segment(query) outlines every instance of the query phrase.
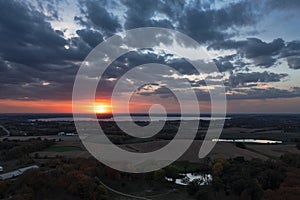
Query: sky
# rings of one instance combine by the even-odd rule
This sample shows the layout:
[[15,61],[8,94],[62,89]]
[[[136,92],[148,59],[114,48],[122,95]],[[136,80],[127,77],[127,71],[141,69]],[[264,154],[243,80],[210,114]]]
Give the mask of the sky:
[[[139,65],[147,63],[156,63],[165,64],[180,72],[182,77],[177,78],[174,74],[167,77],[174,82],[179,81],[183,77],[189,81],[196,93],[201,111],[210,112],[210,100],[206,83],[200,78],[204,76],[211,81],[222,80],[224,84],[227,98],[227,113],[300,113],[300,0],[287,0],[283,1],[273,0],[191,0],[187,1],[167,0],[122,0],[118,1],[94,0],[0,0],[0,113],[63,113],[72,112],[72,93],[74,81],[79,68],[86,57],[99,43],[120,32],[135,28],[148,27],[159,27],[172,29],[185,34],[197,41],[209,54],[221,73],[217,74],[205,73],[201,76],[195,73],[192,66],[182,58],[165,52],[159,52],[152,49],[146,49],[128,53],[115,60],[99,83],[96,96],[96,101],[108,104],[112,88],[123,74]],[[132,99],[130,108],[132,112],[146,112],[153,103],[158,103],[165,106],[168,112],[178,112],[178,104],[173,94],[164,84],[149,84],[143,86],[136,91]],[[114,106],[119,113],[124,111],[122,98]],[[93,102],[89,102],[82,112],[87,112],[93,110]],[[189,105],[189,110],[193,110],[194,105]],[[160,78],[166,78],[163,73]],[[135,81],[129,80],[127,84]]]

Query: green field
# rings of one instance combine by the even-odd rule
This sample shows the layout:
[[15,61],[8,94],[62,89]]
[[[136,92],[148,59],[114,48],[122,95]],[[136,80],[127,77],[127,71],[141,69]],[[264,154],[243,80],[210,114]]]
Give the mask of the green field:
[[198,163],[194,163],[181,161],[177,161],[171,164],[176,167],[181,173],[190,172],[195,172],[200,170],[202,164]]
[[44,150],[44,151],[51,152],[62,152],[77,151],[81,151],[83,150],[79,147],[75,146],[53,146],[51,147],[50,147]]

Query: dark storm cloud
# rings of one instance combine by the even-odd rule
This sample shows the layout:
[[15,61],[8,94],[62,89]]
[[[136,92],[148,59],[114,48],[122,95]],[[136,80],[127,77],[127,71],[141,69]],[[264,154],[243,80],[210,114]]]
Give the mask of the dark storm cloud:
[[241,73],[233,74],[229,77],[228,83],[230,87],[244,86],[248,83],[253,83],[260,82],[264,83],[273,82],[280,82],[281,80],[282,79],[288,76],[288,74],[282,74],[270,73],[265,71],[265,72],[260,73],[260,72],[245,73]]
[[41,69],[46,65],[51,64],[66,64],[70,61],[76,61],[81,60],[86,56],[86,51],[75,46],[74,48],[70,47],[70,49],[65,49],[65,45],[69,45],[70,41],[66,40],[63,36],[61,31],[54,30],[51,26],[49,22],[46,21],[46,16],[28,7],[23,3],[15,1],[0,1],[0,44],[1,42],[0,50],[2,59],[22,64]]
[[106,71],[103,77],[108,79],[111,78],[118,78],[129,70],[137,66],[149,63],[156,63],[166,65],[173,68],[180,73],[188,75],[194,74],[198,73],[196,69],[188,62],[183,58],[175,58],[173,54],[168,54],[162,53],[158,54],[151,49],[146,49],[148,50],[142,50],[134,52],[130,52],[120,57],[112,63]]
[[210,45],[208,49],[217,49],[215,50],[229,49],[236,50],[239,55],[248,59],[252,60],[256,66],[269,67],[273,66],[277,61],[277,60],[283,58],[287,60],[288,66],[292,69],[300,69],[300,41],[294,41],[288,42],[285,46],[285,42],[280,38],[276,39],[269,43],[268,43],[256,38],[248,38],[247,40],[239,41],[235,41],[231,40],[217,43]]
[[289,90],[274,88],[272,88],[274,87],[265,89],[257,88],[253,88],[246,90],[234,90],[237,92],[241,92],[227,95],[227,97],[229,100],[233,100],[252,99],[266,99],[283,98],[287,98],[300,97],[300,88],[298,87],[294,87]]
[[[287,98],[291,98],[300,97],[300,87],[294,87],[289,89],[291,90],[281,89],[280,89],[272,87],[264,89],[260,88],[249,88],[246,90],[242,89],[226,90],[229,91],[234,91],[234,93],[231,93],[227,94],[227,99],[230,100],[236,100],[257,99],[266,99]],[[154,95],[158,95],[162,98],[171,98],[173,97],[171,92],[167,90],[161,88],[156,91],[151,92],[139,93],[139,95],[149,96]],[[196,94],[199,101],[209,101],[210,99],[210,95],[208,91],[201,89],[195,88],[194,90]],[[254,86],[256,86],[255,83]]]
[[[126,0],[122,2],[127,8],[125,25],[125,29],[152,26],[171,28],[178,30],[188,35],[199,42],[204,43],[211,41],[219,41],[234,35],[235,33],[228,33],[227,29],[231,27],[241,27],[251,25],[255,23],[257,18],[253,11],[253,5],[250,3],[245,1],[236,3],[229,4],[228,6],[216,10],[210,9],[203,9],[203,5],[197,1],[186,2],[174,1],[161,1],[157,0],[139,1]],[[156,18],[154,17],[157,13],[166,17]]]
[[298,0],[267,0],[266,3],[266,7],[270,9],[276,9],[280,10],[285,9],[294,9],[296,10],[300,8],[300,1]]
[[[175,94],[171,91],[171,90],[164,86],[161,86],[151,91],[147,91],[139,92],[137,94],[142,96],[151,97],[158,97],[163,99],[167,99],[167,101],[171,101],[169,100],[176,98]],[[210,99],[210,93],[206,90],[201,89],[197,88],[194,88],[194,91],[197,97],[198,101],[209,101]],[[186,98],[189,99],[188,95]]]
[[282,53],[282,57],[295,56],[300,55],[300,41],[290,41],[292,42],[288,42],[286,46],[283,50]]
[[300,69],[300,41],[292,41],[290,42],[289,42],[283,50],[282,49],[281,56],[282,58],[286,58],[288,65],[291,69]]
[[97,31],[92,30],[88,29],[80,29],[82,30],[77,30],[76,32],[84,42],[85,42],[92,48],[93,48],[99,44],[103,41],[103,37],[102,34]]
[[225,49],[223,50],[234,49],[239,49],[247,45],[247,41],[243,40],[241,41],[229,40],[225,40],[227,41],[222,41],[215,43],[211,44],[208,48],[209,50],[211,49],[220,50]]
[[287,58],[287,60],[288,64],[291,69],[300,69],[300,56],[291,56]]
[[[127,72],[137,66],[149,63],[153,63],[166,64],[166,60],[170,55],[166,54],[162,54],[162,55],[154,53],[152,50],[148,49],[146,50],[142,50],[130,52],[120,57],[116,60],[111,63],[102,76],[101,81],[100,79],[97,95],[102,96],[109,97],[116,83],[120,77],[121,77]],[[137,77],[137,81],[138,79],[142,77]]]
[[231,36],[236,33],[229,33],[225,31],[231,27],[241,27],[253,24],[256,22],[256,15],[254,15],[253,9],[251,4],[245,1],[231,4],[227,6],[218,10],[203,10],[196,7],[189,7],[185,9],[183,15],[180,17],[178,30],[183,32],[195,39],[199,42],[218,41],[223,40]]
[[161,1],[157,0],[146,0],[142,1],[136,0],[124,0],[123,3],[125,5],[127,9],[126,14],[125,29],[129,29],[143,27],[149,27],[151,26],[169,28],[174,28],[170,19],[161,19],[157,20],[153,18],[155,14],[163,4]]
[[195,74],[199,74],[199,72],[188,62],[184,59],[182,58],[177,58],[175,59],[171,59],[165,63],[167,64],[167,65],[174,68],[174,69],[183,74],[190,75]]
[[158,7],[160,12],[165,14],[168,18],[174,21],[178,20],[181,16],[181,12],[185,9],[186,5],[186,1],[176,1],[170,0],[172,1],[165,2],[165,3],[156,1],[156,3],[158,2]]
[[235,68],[232,63],[228,61],[223,59],[223,60],[221,59],[217,60],[219,59],[214,59],[214,61],[217,67],[220,72],[231,71]]
[[244,58],[239,55],[240,54],[231,54],[233,55],[221,56],[220,56],[214,59],[213,60],[217,67],[220,72],[229,72],[230,74],[240,72],[248,72],[250,71],[249,66],[251,66],[251,62],[248,62],[242,59]]
[[47,99],[51,100],[66,99],[70,99],[70,91],[72,90],[73,80],[76,73],[76,68],[72,66],[66,67],[68,66],[61,67],[51,71],[47,71],[35,70],[34,68],[26,66],[21,64],[13,63],[6,61],[6,66],[5,73],[1,73],[0,86],[1,91],[0,96],[1,99],[25,99],[29,100],[36,99]]
[[112,13],[108,12],[106,8],[104,8],[105,3],[103,1],[91,0],[84,1],[80,0],[79,2],[81,7],[81,11],[84,16],[85,17],[79,16],[75,16],[74,19],[82,25],[88,28],[93,28],[97,29],[101,31],[103,35],[110,36],[121,29],[121,26],[117,17],[112,14]]
[[[196,74],[197,72],[195,68],[188,62],[182,58],[177,58],[172,54],[168,54],[162,53],[158,54],[151,49],[145,49],[134,52],[130,52],[120,57],[111,64],[106,70],[102,77],[102,79],[99,84],[100,86],[99,91],[101,91],[101,95],[107,96],[111,93],[114,86],[120,77],[122,77],[125,73],[134,68],[140,65],[151,63],[157,63],[165,65],[171,67],[176,71],[182,74],[189,75]],[[163,98],[167,98],[169,96],[169,92],[166,92],[166,89],[160,89],[160,87],[151,91],[147,91],[144,89],[138,93],[145,96],[158,95]],[[176,82],[176,78],[170,77],[164,77],[163,78],[164,74],[157,74],[159,76],[163,79],[167,79],[167,78],[171,81]],[[192,84],[200,84],[190,80],[188,81]],[[143,77],[136,77],[136,80],[141,80],[139,79]],[[144,74],[146,78],[149,74]],[[181,85],[177,87],[186,87]],[[153,75],[156,74],[154,71]]]
[[[142,89],[142,90],[135,93],[141,96],[152,97],[158,97],[163,99],[167,99],[167,101],[170,101],[172,99],[176,99],[176,95],[166,86],[157,86],[155,89],[149,90]],[[206,101],[210,100],[210,95],[208,91],[201,89],[195,88],[194,91],[199,101]],[[188,99],[189,97],[187,96],[186,98]]]
[[217,67],[220,72],[229,72],[231,73],[241,71],[245,71],[245,72],[249,71],[248,67],[247,66],[251,64],[242,60],[240,56],[237,54],[231,54],[233,55],[221,56],[220,56],[214,59],[213,60]]
[[246,58],[253,59],[262,56],[273,56],[277,55],[284,46],[284,41],[281,39],[276,39],[269,43],[263,42],[262,40],[255,38],[249,38],[247,41],[247,45],[241,47],[241,51],[245,54]]
[[239,41],[232,41],[232,40],[216,43],[210,46],[209,45],[209,49],[214,49],[218,50],[225,49],[230,49],[237,50],[237,53],[242,57],[252,60],[255,65],[265,67],[270,67],[277,61],[276,56],[278,56],[285,45],[283,40],[280,38],[276,39],[269,43],[263,41],[257,38],[248,38],[247,40]]
[[0,73],[0,88],[1,92],[0,94],[0,98],[5,99],[21,99],[28,96],[28,99],[47,99],[51,100],[64,99],[70,99],[71,95],[72,88],[74,78],[77,71],[77,66],[70,65],[60,66],[53,66],[52,70],[37,70],[31,67],[24,65],[16,63],[5,61],[6,65],[4,73]]
[[7,72],[8,68],[7,63],[3,60],[0,58],[0,72],[2,73]]
[[5,73],[0,73],[1,91],[0,98],[5,99],[41,99],[70,99],[73,81],[79,65],[77,63],[85,58],[90,49],[81,39],[77,38],[65,39],[62,31],[53,29],[48,21],[49,17],[38,11],[32,6],[21,1],[0,1],[0,71]]
[[[300,41],[292,41],[284,45],[283,39],[277,39],[271,42],[265,42],[257,38],[239,41],[223,41],[238,35],[237,30],[255,24],[260,11],[255,11],[251,0],[232,3],[216,9],[211,9],[209,5],[201,4],[201,1],[168,1],[156,0],[142,1],[124,0],[116,2],[101,0],[79,0],[80,15],[74,16],[74,20],[82,27],[76,31],[77,37],[66,38],[63,31],[54,29],[48,20],[62,20],[59,10],[60,0],[37,1],[37,8],[21,1],[8,0],[8,1],[0,0],[0,99],[42,99],[61,100],[70,99],[75,75],[81,62],[91,50],[104,39],[119,31],[140,27],[153,26],[171,28],[187,34],[199,42],[207,44],[216,43],[210,47],[216,49],[236,49],[239,54],[230,56],[220,57],[215,60],[218,69],[222,72],[231,72],[230,80],[226,80],[229,90],[240,85],[257,86],[256,82],[277,82],[285,78],[287,74],[278,74],[266,72],[262,73],[235,73],[239,71],[247,71],[246,64],[240,58],[250,59],[256,65],[266,67],[274,65],[279,57],[286,60],[290,68],[300,69]],[[183,74],[196,74],[195,70],[186,60],[175,58],[171,55],[149,51],[129,53],[116,60],[107,71],[101,83],[104,89],[103,94],[112,89],[118,77],[134,67],[146,63],[157,63],[169,65]],[[278,91],[274,89],[266,89],[266,93],[251,87],[249,94],[251,98],[261,98],[272,97],[271,93]],[[269,0],[269,6],[275,9],[296,7],[297,1],[283,1],[279,3]],[[299,89],[294,89],[290,91],[278,90],[279,96],[294,97]],[[158,88],[153,92],[163,97],[168,97],[168,91],[163,88]],[[195,87],[205,86],[205,82],[200,80],[189,80]],[[204,97],[208,94],[204,90],[197,89],[199,96]],[[124,19],[120,19],[121,15],[115,16],[111,10],[123,13]],[[239,95],[232,98],[246,98],[246,96]]]
[[[296,88],[289,90],[284,90],[273,88],[262,89],[256,88],[259,84],[263,83],[280,82],[289,75],[285,74],[279,74],[268,72],[253,72],[251,73],[234,73],[224,82],[228,91],[234,91],[237,93],[228,94],[228,99],[256,99],[279,98],[289,98],[296,97],[300,96],[300,90]],[[112,69],[109,73],[116,73],[114,74],[110,74],[106,77],[119,77],[119,76],[135,66],[140,65],[146,63],[152,63],[152,62],[164,64],[165,62],[164,58],[169,56],[158,56],[148,51],[147,53],[143,54],[134,52],[121,58],[121,60],[117,60],[112,66],[118,66],[119,70]],[[138,95],[149,97],[158,97],[167,99],[168,98],[172,99],[174,97],[171,91],[165,87],[159,85],[155,85],[151,90],[146,90],[144,89],[138,92]],[[206,90],[198,88],[200,86],[206,86],[205,80],[189,80],[197,95],[199,101],[210,101],[210,95]],[[170,67],[170,62],[176,63],[175,66],[179,70],[188,63],[184,63],[181,59],[170,59],[169,57],[168,64]],[[218,79],[219,81],[223,77],[207,77],[211,83],[215,83],[215,85],[219,85]],[[106,89],[110,88],[111,91],[113,89],[114,81],[111,81],[109,87],[106,87]],[[231,60],[234,56],[232,55],[227,58],[222,60]],[[101,95],[108,95],[104,92],[105,88],[103,88]],[[247,89],[238,89],[241,87],[247,87]],[[230,64],[230,70],[232,67]]]
[[153,90],[148,91],[150,90],[149,89],[145,91],[138,91],[137,93],[138,95],[147,96],[154,96],[152,95],[156,96],[156,95],[160,97],[161,98],[174,98],[175,96],[173,92],[171,90],[164,86],[162,86],[157,88]]
[[165,64],[165,60],[164,56],[156,54],[153,52],[144,52],[141,50],[139,51],[133,51],[126,54],[120,57],[116,60],[112,62],[103,75],[104,78],[118,78],[131,69],[137,66],[148,63],[154,63]]
[[0,97],[2,99],[8,99],[27,100],[71,100],[70,93],[70,87],[71,89],[73,84],[68,83],[62,84],[53,84],[46,86],[36,83],[30,83],[32,84],[16,85],[8,84],[2,85],[1,84],[0,89],[4,91],[5,92],[1,92]]

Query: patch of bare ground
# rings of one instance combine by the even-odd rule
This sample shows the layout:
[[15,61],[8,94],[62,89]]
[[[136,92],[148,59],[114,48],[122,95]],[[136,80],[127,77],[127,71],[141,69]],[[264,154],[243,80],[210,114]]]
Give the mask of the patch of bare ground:
[[248,147],[256,151],[262,153],[260,154],[265,154],[270,156],[271,157],[279,157],[284,154],[287,153],[300,153],[300,151],[297,149],[295,144],[286,144],[268,145],[262,145],[250,144],[252,145],[248,145]]
[[[211,159],[222,158],[226,159],[241,156],[245,157],[245,159],[259,158],[263,159],[267,159],[267,157],[262,155],[255,152],[250,151],[246,149],[242,149],[235,146],[235,144],[222,142],[218,142],[213,149],[208,155]],[[130,150],[133,149],[137,150],[139,152],[150,152],[154,149],[158,149],[166,145],[170,141],[154,141],[150,142],[144,143],[139,143],[127,145],[122,145],[121,144],[122,148]],[[202,161],[198,158],[198,154],[203,141],[198,140],[193,142],[193,143],[189,148],[184,154],[184,155],[180,157],[179,161],[200,162]]]
[[[237,157],[242,156],[246,159],[258,158],[263,159],[267,159],[275,157],[279,157],[285,153],[299,153],[299,151],[294,144],[278,144],[274,145],[270,144],[246,144],[247,149],[238,148],[234,143],[218,142],[213,149],[208,155],[212,159],[222,158],[225,159]],[[55,152],[50,152],[44,151],[36,152],[31,155],[38,153],[42,157],[53,157],[57,156],[76,157],[89,157],[91,156],[85,149],[79,138],[80,137],[68,137],[48,136],[42,138],[52,139],[56,139],[57,143],[53,146],[61,147],[66,146],[75,146],[79,147],[83,150],[81,151]],[[153,141],[149,142],[118,145],[122,148],[129,151],[137,152],[141,153],[146,152],[150,152],[161,148],[168,144],[170,141],[163,140],[161,141]],[[202,160],[198,158],[198,154],[203,141],[197,139],[179,159],[179,161],[200,162]],[[239,129],[235,131],[242,131]]]

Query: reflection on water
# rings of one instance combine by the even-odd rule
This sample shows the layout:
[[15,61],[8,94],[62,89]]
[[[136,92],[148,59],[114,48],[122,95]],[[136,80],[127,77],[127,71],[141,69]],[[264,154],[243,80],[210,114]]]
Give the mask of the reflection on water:
[[[192,182],[195,181],[200,185],[207,185],[212,181],[212,177],[211,174],[202,174],[188,173],[184,174],[181,174],[179,175],[183,177],[175,180],[175,184],[182,185],[187,185]],[[172,178],[165,177],[166,180],[170,182],[174,181],[173,180]]]
[[234,143],[239,142],[252,143],[267,144],[280,144],[284,142],[280,141],[272,140],[256,139],[212,139],[213,142],[232,142]]

